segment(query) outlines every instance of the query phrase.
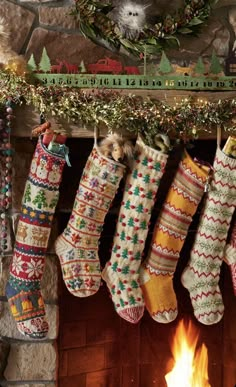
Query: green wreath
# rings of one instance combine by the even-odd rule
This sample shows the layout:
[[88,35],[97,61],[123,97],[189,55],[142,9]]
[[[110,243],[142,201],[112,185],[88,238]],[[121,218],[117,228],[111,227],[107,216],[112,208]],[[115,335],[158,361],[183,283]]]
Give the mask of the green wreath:
[[114,51],[119,51],[121,48],[132,55],[139,56],[143,54],[155,56],[168,48],[176,48],[180,46],[178,35],[196,34],[200,27],[210,15],[212,7],[219,0],[211,0],[207,1],[199,0],[186,0],[183,8],[177,10],[175,15],[168,14],[161,18],[153,25],[149,25],[145,26],[139,36],[137,40],[130,40],[122,36],[117,24],[108,16],[113,7],[109,0],[105,4],[98,0],[75,0],[75,5],[71,11],[79,23],[79,27],[82,34],[92,40],[105,46]]

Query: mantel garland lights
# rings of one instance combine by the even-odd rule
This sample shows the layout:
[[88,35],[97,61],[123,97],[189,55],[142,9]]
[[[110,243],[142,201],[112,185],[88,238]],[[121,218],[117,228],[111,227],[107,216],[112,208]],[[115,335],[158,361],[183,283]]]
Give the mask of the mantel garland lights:
[[198,138],[202,133],[214,135],[217,125],[221,125],[226,131],[236,133],[236,99],[222,100],[211,102],[199,99],[195,100],[190,97],[170,105],[166,102],[154,99],[143,98],[132,94],[126,95],[116,91],[106,90],[99,90],[88,91],[62,86],[53,86],[47,87],[37,84],[30,84],[25,78],[4,72],[0,72],[0,104],[9,99],[15,104],[23,104],[32,105],[35,109],[46,116],[54,116],[59,121],[63,119],[90,127],[99,126],[116,131],[126,130],[135,135],[141,132],[146,143],[154,147],[154,138],[157,133],[165,133],[174,141],[182,140],[186,142]]
[[159,17],[157,22],[153,25],[145,25],[137,38],[132,40],[122,36],[117,23],[110,18],[109,12],[114,8],[109,0],[104,3],[100,0],[74,0],[75,4],[71,12],[79,23],[79,27],[82,34],[87,37],[96,42],[100,42],[111,49],[116,50],[123,48],[124,51],[136,56],[140,56],[142,54],[154,56],[169,47],[178,47],[180,44],[178,36],[187,34],[196,35],[200,27],[208,18],[211,12],[212,6],[218,2],[218,0],[186,0],[183,8],[177,10],[175,15],[167,14]]

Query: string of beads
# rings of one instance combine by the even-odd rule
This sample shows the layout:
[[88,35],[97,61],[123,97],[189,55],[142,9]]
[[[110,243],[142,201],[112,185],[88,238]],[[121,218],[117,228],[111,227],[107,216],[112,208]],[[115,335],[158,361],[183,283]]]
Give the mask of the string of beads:
[[7,236],[8,236],[9,215],[9,211],[11,207],[12,199],[12,163],[13,151],[11,143],[11,122],[13,115],[12,100],[9,98],[4,105],[1,106],[0,111],[0,227],[1,231],[0,250],[0,277],[2,273],[2,268],[3,258],[5,253],[8,248]]

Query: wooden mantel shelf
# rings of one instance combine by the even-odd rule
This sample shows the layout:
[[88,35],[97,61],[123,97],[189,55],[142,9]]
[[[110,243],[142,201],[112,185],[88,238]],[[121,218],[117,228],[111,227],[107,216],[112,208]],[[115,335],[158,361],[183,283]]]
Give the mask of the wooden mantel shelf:
[[[118,91],[124,95],[129,94],[141,96],[144,98],[153,98],[161,100],[171,105],[172,105],[186,98],[191,97],[198,99],[206,100],[212,102],[216,102],[220,100],[236,98],[236,91],[223,91],[219,92],[213,91],[208,92],[200,91],[168,90],[145,90],[137,89],[133,90],[127,89],[123,89]],[[23,106],[17,106],[14,111],[15,118],[12,130],[12,135],[18,137],[31,137],[31,130],[39,124],[39,112],[34,110],[32,106],[21,105]],[[66,120],[61,119],[58,122],[56,117],[52,116],[47,118],[51,121],[53,128],[58,130],[61,128],[65,130],[69,137],[78,138],[89,138],[93,137],[93,128],[77,124],[70,123]],[[208,133],[200,138],[212,139],[216,137],[215,133],[209,134]],[[103,136],[107,133],[105,128],[101,130],[100,135]],[[124,127],[124,133],[130,136],[130,132],[127,132]],[[83,89],[88,93],[92,90],[87,89]]]

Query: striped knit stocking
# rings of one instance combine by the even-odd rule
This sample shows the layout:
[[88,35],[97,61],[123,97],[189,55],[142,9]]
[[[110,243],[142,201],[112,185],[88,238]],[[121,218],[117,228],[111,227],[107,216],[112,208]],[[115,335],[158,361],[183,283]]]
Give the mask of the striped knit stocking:
[[18,224],[12,264],[10,268],[10,276],[6,288],[6,293],[12,314],[16,321],[18,330],[23,334],[35,338],[42,338],[47,335],[48,328],[48,324],[45,318],[45,308],[41,293],[40,285],[45,263],[45,255],[49,238],[53,216],[59,196],[59,187],[65,162],[65,158],[49,151],[42,143],[42,139],[40,138],[37,145],[31,164],[30,172],[26,184],[22,202],[22,210]]
[[101,278],[101,272],[98,254],[98,244],[104,221],[105,216],[115,195],[121,179],[123,176],[125,168],[123,165],[109,159],[104,156],[99,152],[96,143],[88,159],[81,178],[77,192],[72,212],[67,226],[63,233],[58,237],[55,243],[55,249],[61,263],[63,278],[68,289],[72,294],[78,297],[86,297],[92,295],[97,292],[100,286]]
[[180,252],[184,243],[192,218],[204,193],[204,188],[208,175],[209,169],[193,161],[186,151],[185,151],[169,191],[156,225],[150,250],[140,272],[140,280],[146,306],[152,318],[161,323],[168,323],[174,320],[177,315],[177,302],[173,286],[173,277],[179,257]]
[[206,201],[203,213],[201,217],[194,245],[190,256],[190,260],[182,275],[182,283],[189,291],[195,315],[199,322],[208,325],[217,323],[223,317],[224,307],[219,285],[220,270],[224,255],[224,249],[232,216],[236,203],[236,159],[231,158],[222,152],[218,145],[214,162],[214,175]]
[[231,272],[232,281],[234,292],[235,297],[236,295],[236,216],[235,218],[231,235],[229,243],[226,245],[224,253],[224,261],[229,265]]
[[139,285],[139,271],[142,254],[148,230],[148,226],[154,201],[167,160],[167,155],[163,153],[150,148],[143,143],[141,139],[138,139],[135,146],[135,158],[133,164],[132,169],[127,178],[123,200],[121,205],[117,227],[114,239],[111,258],[105,267],[102,273],[102,277],[106,283],[110,291],[117,313],[126,320],[132,323],[137,323],[142,317],[144,310],[144,302],[141,289]]

